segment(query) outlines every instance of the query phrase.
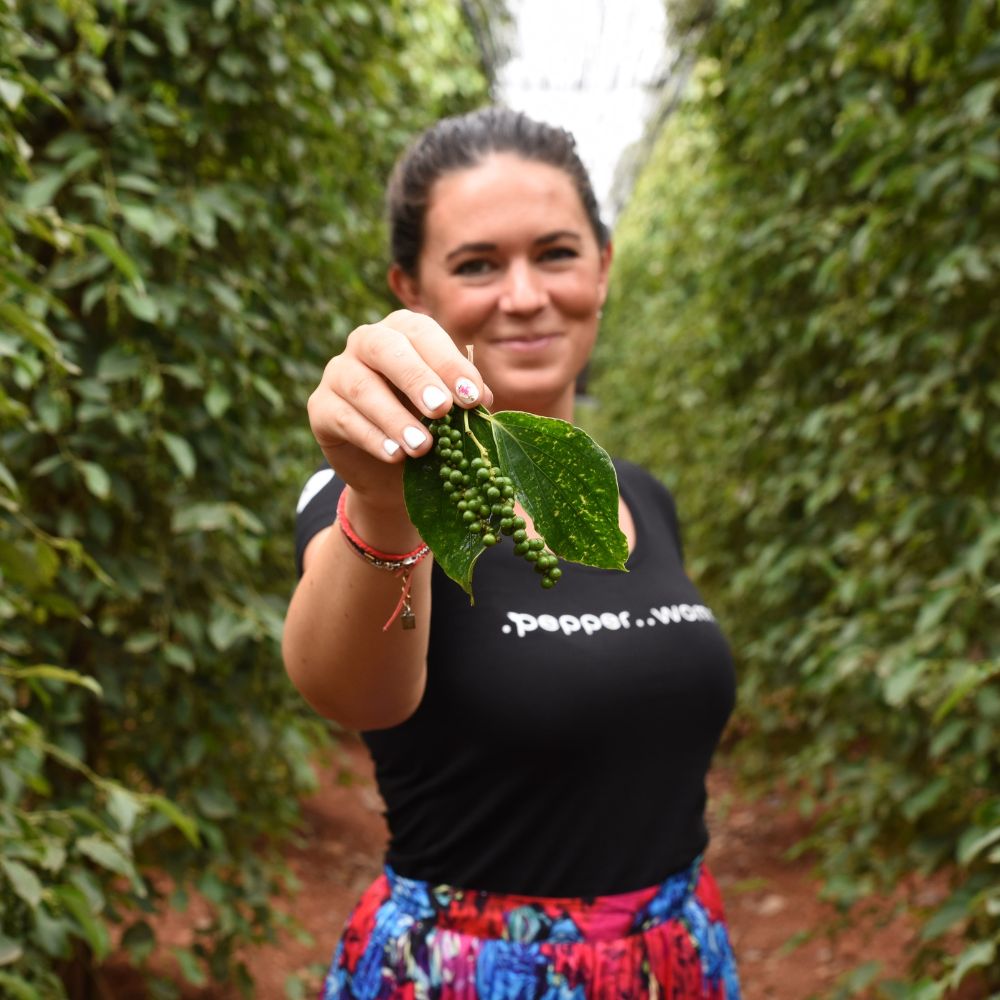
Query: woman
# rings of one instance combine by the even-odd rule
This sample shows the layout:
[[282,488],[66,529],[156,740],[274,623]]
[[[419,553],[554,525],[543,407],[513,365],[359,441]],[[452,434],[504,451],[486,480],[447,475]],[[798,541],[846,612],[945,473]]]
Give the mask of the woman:
[[[397,166],[388,190],[392,253],[388,282],[405,309],[354,331],[309,400],[310,425],[330,467],[312,478],[300,498],[297,537],[301,576],[285,622],[284,658],[291,679],[316,710],[362,733],[373,756],[391,835],[385,872],[367,891],[349,921],[327,978],[324,996],[482,998],[739,997],[739,989],[716,886],[703,865],[705,773],[733,703],[733,668],[725,641],[684,572],[675,511],[667,490],[636,466],[616,461],[621,494],[620,525],[631,547],[627,575],[564,563],[559,587],[545,592],[503,545],[485,551],[475,567],[475,604],[428,559],[402,502],[401,463],[433,446],[422,420],[480,404],[572,420],[575,382],[591,353],[606,292],[612,250],[588,179],[567,133],[495,107],[439,123],[418,139]],[[394,608],[406,607],[409,627],[384,627]]]

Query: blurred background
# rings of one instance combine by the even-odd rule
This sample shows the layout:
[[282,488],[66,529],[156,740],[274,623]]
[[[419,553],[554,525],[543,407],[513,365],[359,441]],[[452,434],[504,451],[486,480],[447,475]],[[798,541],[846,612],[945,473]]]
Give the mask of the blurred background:
[[[739,662],[740,702],[721,757],[714,832],[724,851],[757,840],[805,860],[776,895],[759,867],[727,874],[738,954],[756,974],[753,922],[785,908],[784,938],[766,945],[773,982],[745,971],[747,998],[827,996],[931,1000],[1000,997],[1000,11],[995,0],[508,0],[3,0],[0,20],[0,996],[18,998],[303,996],[314,992],[332,936],[306,919],[321,908],[296,858],[343,858],[346,843],[377,865],[379,833],[311,823],[317,794],[349,791],[352,737],[316,719],[286,681],[278,653],[282,619],[295,580],[291,540],[295,498],[318,458],[303,403],[348,330],[389,310],[381,197],[390,166],[411,135],[440,116],[500,99],[574,130],[614,233],[616,264],[582,419],[607,449],[649,466],[677,495],[691,572],[729,634]],[[883,921],[906,916],[906,947],[890,958],[859,946],[836,975],[820,975],[806,939],[831,940],[875,904]],[[273,946],[278,979],[253,958]],[[761,904],[740,923],[740,892]]]
[[679,51],[667,34],[664,0],[590,0],[584,3],[562,0],[540,3],[527,0],[508,0],[508,21],[493,28],[503,49],[496,76],[496,93],[502,101],[539,119],[560,124],[575,136],[582,159],[588,170],[606,222],[611,225],[628,194],[634,157],[625,156],[627,150],[640,140],[668,82],[674,92],[681,81],[673,76]]

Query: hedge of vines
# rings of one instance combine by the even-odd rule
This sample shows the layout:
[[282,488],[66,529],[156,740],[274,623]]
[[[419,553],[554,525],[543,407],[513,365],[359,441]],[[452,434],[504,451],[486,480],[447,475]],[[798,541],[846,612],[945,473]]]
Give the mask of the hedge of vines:
[[[313,783],[310,759],[326,734],[284,679],[277,643],[294,572],[290,544],[294,498],[316,455],[305,431],[304,400],[345,331],[385,310],[381,194],[389,166],[409,134],[436,116],[483,102],[488,88],[458,4],[448,0],[360,3],[349,0],[4,0],[0,5],[0,995],[23,999],[88,995],[114,942],[141,965],[157,945],[154,915],[198,893],[211,904],[211,916],[177,957],[188,981],[233,980],[253,992],[238,948],[271,939],[288,920],[271,902],[276,893],[294,894],[278,848],[296,827],[298,799]],[[176,985],[153,981],[150,996],[176,996]]]
[[995,0],[753,0],[715,5],[680,3],[695,69],[687,100],[662,131],[618,230],[615,273],[592,390],[600,397],[599,433],[612,447],[655,468],[677,492],[695,572],[730,633],[742,667],[738,760],[799,790],[832,896],[846,906],[915,872],[948,878],[953,892],[942,906],[912,901],[923,927],[908,982],[882,983],[877,961],[857,971],[852,983],[886,997],[932,1000],[961,985],[985,997],[1000,987],[1000,244],[1000,16]]

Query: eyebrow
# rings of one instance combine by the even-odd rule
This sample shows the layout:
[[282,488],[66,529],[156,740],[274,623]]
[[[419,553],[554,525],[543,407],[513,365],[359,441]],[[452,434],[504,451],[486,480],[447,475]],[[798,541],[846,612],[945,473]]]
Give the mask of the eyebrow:
[[[491,252],[497,250],[497,244],[488,242],[471,242],[461,244],[446,255],[445,260],[449,261],[453,258],[466,253],[476,253]],[[567,238],[578,242],[582,242],[581,236],[576,232],[571,230],[557,230],[536,238],[533,242],[533,246],[541,246]]]

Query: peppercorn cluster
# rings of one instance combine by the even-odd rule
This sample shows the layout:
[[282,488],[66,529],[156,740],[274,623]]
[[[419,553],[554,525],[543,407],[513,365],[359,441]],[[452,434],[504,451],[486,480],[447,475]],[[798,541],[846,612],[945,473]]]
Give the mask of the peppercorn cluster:
[[459,517],[469,532],[480,536],[485,547],[496,546],[504,535],[511,537],[514,554],[533,564],[543,588],[551,589],[562,575],[556,556],[547,549],[543,537],[528,538],[525,519],[515,514],[514,503],[515,489],[512,481],[482,455],[467,459],[465,445],[466,432],[454,424],[450,412],[429,424],[429,429],[435,439],[434,455],[439,459],[439,471],[443,490],[455,506]]

